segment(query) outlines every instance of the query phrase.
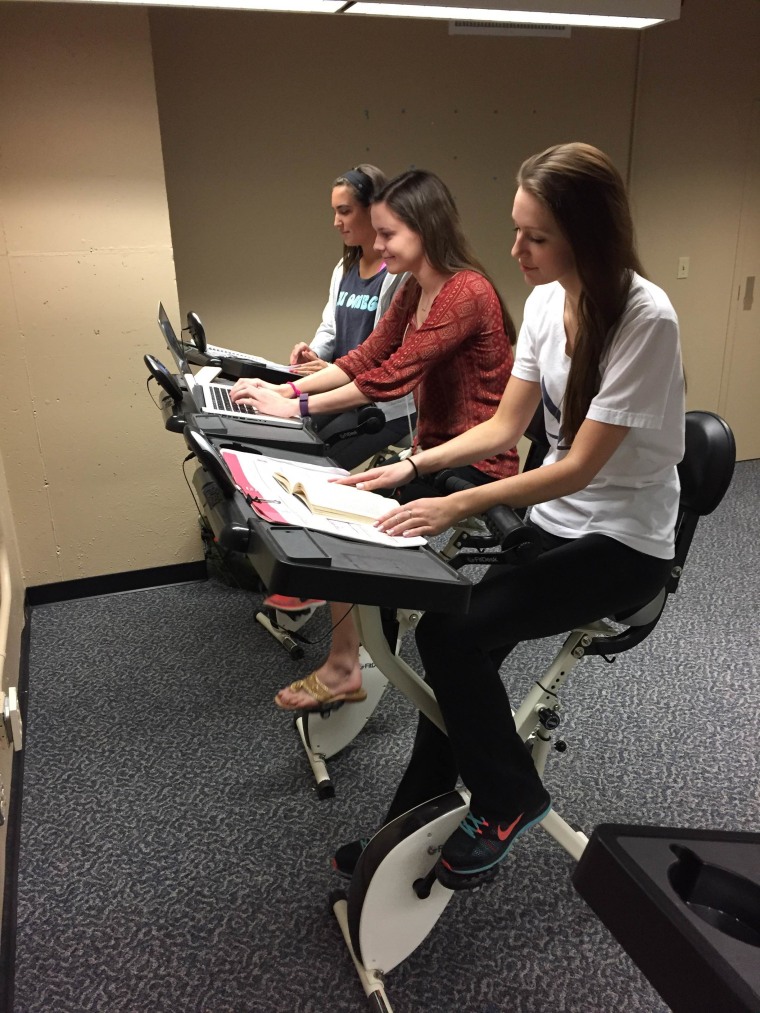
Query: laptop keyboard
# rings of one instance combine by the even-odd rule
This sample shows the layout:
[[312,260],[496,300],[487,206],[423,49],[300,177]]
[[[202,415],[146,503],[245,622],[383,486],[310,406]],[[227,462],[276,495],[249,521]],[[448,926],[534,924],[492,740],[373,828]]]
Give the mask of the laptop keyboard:
[[251,415],[257,415],[258,413],[254,406],[232,402],[229,393],[229,389],[220,385],[211,384],[208,388],[210,392],[213,403],[213,407],[219,410],[231,411],[235,413]]

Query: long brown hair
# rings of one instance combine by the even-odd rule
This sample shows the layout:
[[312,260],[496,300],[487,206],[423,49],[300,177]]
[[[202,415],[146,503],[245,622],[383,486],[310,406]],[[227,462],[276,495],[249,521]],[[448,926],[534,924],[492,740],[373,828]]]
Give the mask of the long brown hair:
[[[500,302],[505,330],[511,344],[515,344],[516,332],[512,319],[502,298],[487,271],[476,257],[462,230],[459,214],[452,196],[445,184],[434,173],[416,169],[407,171],[395,177],[375,196],[373,203],[385,203],[395,215],[420,237],[427,260],[436,271],[445,274],[454,274],[462,270],[472,270],[484,276],[492,285]],[[406,307],[410,306],[418,296],[420,287],[414,279],[409,279],[405,287]]]
[[554,146],[526,160],[517,174],[517,184],[548,208],[571,247],[582,288],[578,306],[578,328],[562,411],[562,435],[568,443],[574,438],[599,387],[599,363],[615,325],[624,311],[634,271],[643,275],[635,244],[633,224],[624,182],[607,155],[591,145],[575,142]]
[[[388,183],[387,176],[377,167],[367,163],[362,163],[354,167],[345,174],[336,178],[331,187],[344,186],[349,187],[358,203],[365,208],[369,208],[375,196]],[[362,254],[362,246],[344,246],[342,262],[343,271],[345,275],[354,265],[358,265]]]

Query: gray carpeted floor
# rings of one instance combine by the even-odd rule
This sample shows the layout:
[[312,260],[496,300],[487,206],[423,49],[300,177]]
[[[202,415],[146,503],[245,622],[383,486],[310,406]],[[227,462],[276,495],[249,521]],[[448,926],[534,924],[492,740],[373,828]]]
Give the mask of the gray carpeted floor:
[[[16,1013],[350,1013],[367,1005],[327,900],[337,882],[328,861],[335,845],[376,827],[403,767],[414,723],[411,705],[389,690],[364,733],[331,766],[337,795],[319,802],[292,723],[271,705],[275,689],[310,670],[323,648],[311,646],[301,662],[292,662],[252,619],[256,597],[212,581],[45,606],[34,609],[20,872]],[[757,736],[760,545],[756,530],[760,461],[738,464],[733,486],[718,511],[700,524],[680,592],[651,638],[610,666],[598,658],[584,663],[564,693],[566,754],[552,757],[545,777],[559,813],[589,832],[601,821],[760,831]],[[394,1013],[606,1013],[624,1007],[632,1013],[661,1013],[662,1001],[571,886],[572,861],[548,836],[536,830],[524,838],[493,886],[454,899],[425,943],[387,979]],[[504,675],[516,701],[551,654],[552,643],[524,644],[508,659]],[[309,631],[325,630],[326,610],[321,610]]]

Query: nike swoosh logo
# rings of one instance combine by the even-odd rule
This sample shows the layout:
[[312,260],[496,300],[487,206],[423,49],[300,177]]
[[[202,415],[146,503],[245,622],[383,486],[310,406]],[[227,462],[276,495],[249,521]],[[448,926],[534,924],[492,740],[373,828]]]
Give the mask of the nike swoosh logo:
[[505,830],[498,826],[497,831],[497,835],[500,841],[506,840],[512,832],[515,827],[522,818],[524,814],[522,812]]

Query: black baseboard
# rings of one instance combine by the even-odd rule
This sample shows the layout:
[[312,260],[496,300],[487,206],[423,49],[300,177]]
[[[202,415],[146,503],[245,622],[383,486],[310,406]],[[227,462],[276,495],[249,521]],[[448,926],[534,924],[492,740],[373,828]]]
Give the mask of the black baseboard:
[[[0,932],[0,1010],[4,1013],[13,1013],[15,984],[15,964],[17,929],[18,884],[25,749],[13,753],[7,816],[3,905]],[[29,610],[25,609],[25,622],[21,637],[18,688],[18,703],[25,731],[27,726],[30,643]]]
[[29,587],[26,592],[26,603],[30,606],[35,606],[108,594],[138,590],[207,579],[206,561],[190,562],[153,568],[98,576]]

